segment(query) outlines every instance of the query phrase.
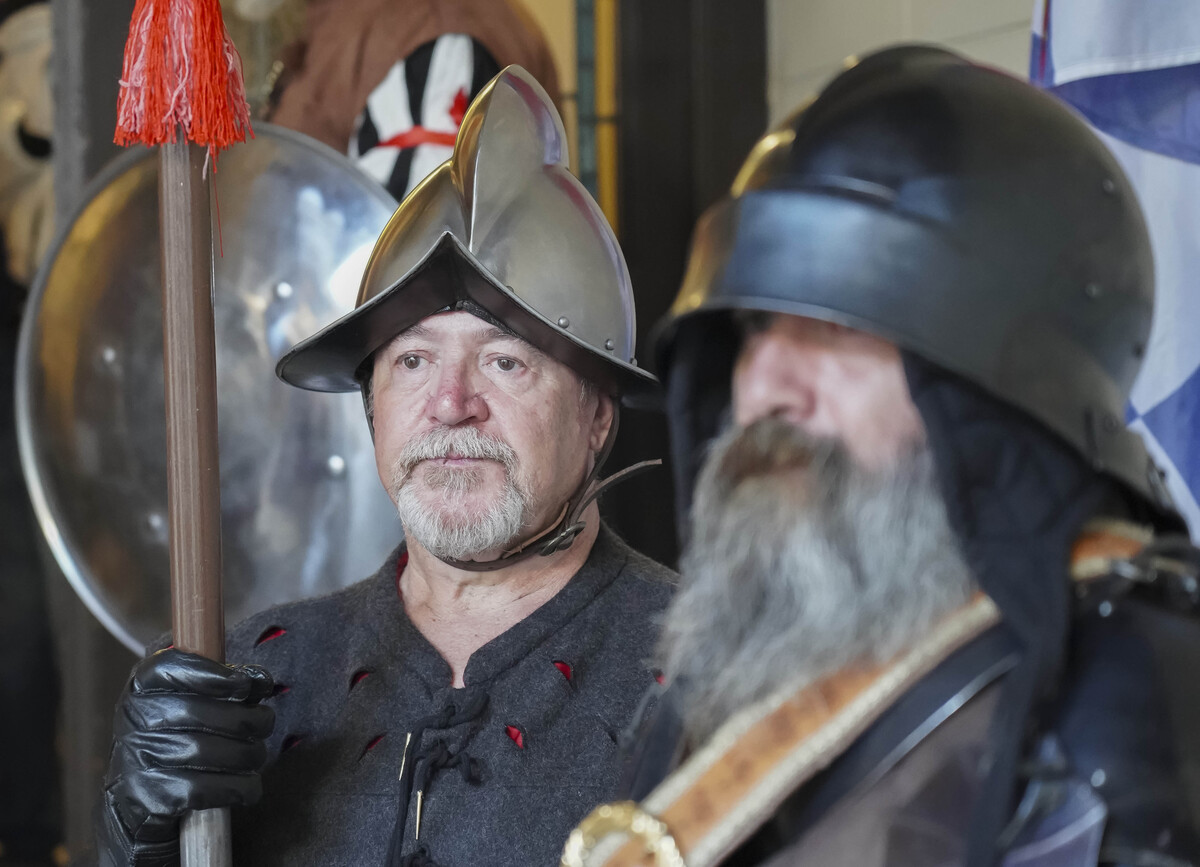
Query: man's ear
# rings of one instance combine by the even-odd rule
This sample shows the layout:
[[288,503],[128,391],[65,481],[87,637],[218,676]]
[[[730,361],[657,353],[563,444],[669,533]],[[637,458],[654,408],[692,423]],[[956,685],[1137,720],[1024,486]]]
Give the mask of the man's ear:
[[596,407],[589,433],[589,449],[593,452],[599,452],[603,447],[614,419],[614,399],[602,391],[597,391]]

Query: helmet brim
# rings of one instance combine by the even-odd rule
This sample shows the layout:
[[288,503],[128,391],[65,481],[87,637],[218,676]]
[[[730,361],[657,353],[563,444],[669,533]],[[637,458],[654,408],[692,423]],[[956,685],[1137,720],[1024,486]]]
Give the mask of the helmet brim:
[[357,391],[362,386],[362,369],[375,352],[402,332],[427,317],[469,301],[479,306],[523,339],[630,406],[651,407],[658,405],[658,379],[647,371],[616,358],[605,358],[579,339],[544,318],[507,287],[499,283],[451,233],[446,232],[404,278],[290,350],[276,365],[277,377],[298,388],[327,392]]

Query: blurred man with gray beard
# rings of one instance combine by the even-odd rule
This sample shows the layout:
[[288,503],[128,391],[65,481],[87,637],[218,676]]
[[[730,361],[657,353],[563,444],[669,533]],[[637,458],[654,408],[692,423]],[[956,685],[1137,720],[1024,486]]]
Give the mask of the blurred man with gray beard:
[[1141,440],[1120,422],[1150,334],[1153,266],[1141,211],[1119,166],[1082,120],[1048,94],[938,48],[893,48],[860,60],[757,145],[731,189],[698,223],[685,282],[658,338],[686,550],[658,649],[666,679],[637,724],[627,801],[600,806],[571,834],[564,865],[854,865],[858,867],[1198,865],[1196,779],[1200,764],[1200,706],[1190,672],[1200,663],[1199,561]]

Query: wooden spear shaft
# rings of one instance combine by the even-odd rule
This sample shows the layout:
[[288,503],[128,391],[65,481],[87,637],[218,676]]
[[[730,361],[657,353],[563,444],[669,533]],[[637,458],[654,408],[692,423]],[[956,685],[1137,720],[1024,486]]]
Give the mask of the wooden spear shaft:
[[[204,172],[206,148],[187,143],[181,131],[176,143],[160,144],[160,233],[163,273],[164,372],[167,446],[169,551],[174,643],[179,648],[223,662],[225,633],[221,588],[220,506],[215,337],[213,303],[213,253],[209,184]],[[181,867],[225,867],[232,862],[228,808],[188,813],[181,822]]]
[[[221,558],[216,368],[213,299],[213,251],[209,185],[205,173],[206,158],[252,134],[239,56],[223,24],[220,0],[135,0],[122,68],[114,141],[120,145],[141,144],[160,147],[160,239],[163,273],[164,378],[167,451],[169,553],[174,641],[178,648],[224,662],[224,623],[220,579]],[[192,812],[181,820],[181,867],[226,867],[232,863],[228,809]]]

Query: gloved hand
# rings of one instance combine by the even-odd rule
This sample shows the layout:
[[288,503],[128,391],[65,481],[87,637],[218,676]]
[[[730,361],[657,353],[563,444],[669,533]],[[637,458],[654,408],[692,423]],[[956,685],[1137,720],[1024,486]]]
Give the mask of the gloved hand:
[[273,692],[273,681],[265,669],[257,666],[228,666],[171,648],[144,659],[136,667],[116,707],[114,739],[96,831],[101,865],[156,867],[178,863],[179,817],[187,811],[252,804],[262,796],[260,772],[267,758],[265,741],[274,727],[274,710],[259,703]]

